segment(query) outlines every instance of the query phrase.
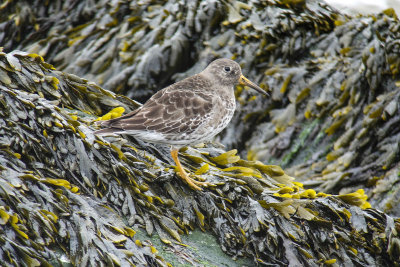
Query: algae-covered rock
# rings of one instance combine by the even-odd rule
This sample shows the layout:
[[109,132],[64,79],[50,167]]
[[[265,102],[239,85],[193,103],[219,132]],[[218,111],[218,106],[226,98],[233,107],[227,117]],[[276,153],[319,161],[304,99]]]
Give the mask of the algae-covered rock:
[[8,266],[15,263],[53,265],[70,262],[74,265],[167,265],[151,243],[136,238],[134,229],[143,229],[149,235],[156,233],[165,244],[173,246],[182,242],[182,236],[197,228],[214,233],[224,253],[236,257],[248,257],[258,264],[306,264],[314,266],[325,263],[386,265],[397,264],[400,254],[399,221],[370,207],[363,190],[339,196],[333,196],[306,189],[283,171],[280,167],[242,159],[233,151],[226,151],[210,146],[199,146],[181,150],[181,158],[185,165],[198,179],[204,179],[216,185],[201,191],[193,191],[176,176],[167,149],[138,141],[128,136],[103,138],[94,136],[92,122],[104,111],[120,105],[127,110],[137,109],[137,103],[107,91],[91,82],[56,70],[39,56],[22,52],[0,53],[1,145],[0,156],[1,210],[0,260]]
[[[196,228],[214,233],[225,253],[234,257],[245,256],[259,264],[326,265],[388,265],[399,264],[399,221],[389,215],[399,216],[399,76],[398,19],[390,9],[376,15],[348,17],[318,1],[177,1],[7,1],[0,5],[0,46],[5,46],[0,58],[0,169],[1,194],[0,205],[0,259],[8,264],[19,261],[32,265],[69,261],[76,265],[94,264],[113,265],[166,265],[165,261],[150,243],[136,238],[132,229],[144,229],[149,235],[156,232],[165,244],[172,246],[182,241],[182,235]],[[226,150],[209,145],[182,150],[180,157],[190,172],[217,185],[202,192],[193,192],[176,177],[167,148],[141,142],[128,136],[100,139],[93,134],[92,122],[100,116],[105,119],[136,108],[140,105],[120,93],[142,102],[155,91],[173,82],[198,72],[215,57],[231,57],[239,62],[248,77],[271,91],[271,99],[256,97],[239,86],[236,90],[238,103],[236,115],[226,130],[217,138],[226,146]]]
[[98,1],[89,2],[49,1],[6,1],[0,8],[0,43],[7,52],[17,49],[41,55],[59,70],[78,75],[117,93],[121,93],[142,102],[157,90],[178,80],[200,71],[215,57],[233,58],[241,64],[247,76],[271,91],[271,101],[256,97],[239,87],[236,92],[239,102],[236,114],[228,128],[219,136],[219,140],[230,149],[239,149],[241,157],[280,165],[311,188],[330,193],[347,193],[361,188],[365,189],[373,204],[388,213],[399,216],[399,179],[391,174],[398,172],[399,154],[399,58],[398,34],[399,22],[395,13],[390,9],[376,15],[348,17],[319,1],[251,1],[247,3],[236,1],[165,1],[161,3],[152,1]]

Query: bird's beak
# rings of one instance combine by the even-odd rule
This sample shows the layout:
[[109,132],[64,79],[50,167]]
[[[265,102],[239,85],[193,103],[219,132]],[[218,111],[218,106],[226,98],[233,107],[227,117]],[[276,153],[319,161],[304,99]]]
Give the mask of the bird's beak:
[[243,85],[248,86],[254,89],[260,93],[265,94],[263,95],[269,96],[269,94],[264,90],[254,83],[252,82],[242,75],[241,75],[239,79],[239,84]]

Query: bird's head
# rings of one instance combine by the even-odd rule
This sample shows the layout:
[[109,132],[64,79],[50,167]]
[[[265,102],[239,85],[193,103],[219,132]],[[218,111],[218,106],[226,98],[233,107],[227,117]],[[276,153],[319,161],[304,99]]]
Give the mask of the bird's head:
[[245,85],[250,87],[254,89],[263,94],[268,95],[268,93],[257,85],[246,78],[242,73],[240,65],[233,60],[227,59],[221,58],[223,59],[218,59],[211,62],[203,72],[205,74],[209,77],[212,77],[212,83],[217,83],[226,86],[233,87],[237,84]]

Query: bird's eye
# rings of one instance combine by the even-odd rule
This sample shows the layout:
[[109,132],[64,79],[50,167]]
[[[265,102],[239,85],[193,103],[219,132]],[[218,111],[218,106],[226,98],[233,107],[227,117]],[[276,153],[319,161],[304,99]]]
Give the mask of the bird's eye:
[[231,70],[231,68],[227,66],[225,66],[224,69],[226,72],[230,72]]

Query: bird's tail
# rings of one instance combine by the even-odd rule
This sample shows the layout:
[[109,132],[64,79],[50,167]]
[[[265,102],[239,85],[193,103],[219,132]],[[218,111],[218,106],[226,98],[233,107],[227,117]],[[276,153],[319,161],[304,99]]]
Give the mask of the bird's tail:
[[120,130],[121,129],[113,128],[103,128],[105,129],[101,129],[94,132],[95,135],[109,135],[118,133]]
[[137,109],[123,116],[109,120],[99,121],[94,122],[95,125],[97,126],[108,127],[108,128],[101,129],[97,131],[94,132],[94,134],[101,135],[106,135],[117,134],[123,132],[124,132],[123,129],[117,127],[113,127],[114,122],[117,122],[124,119],[132,117],[141,109]]

